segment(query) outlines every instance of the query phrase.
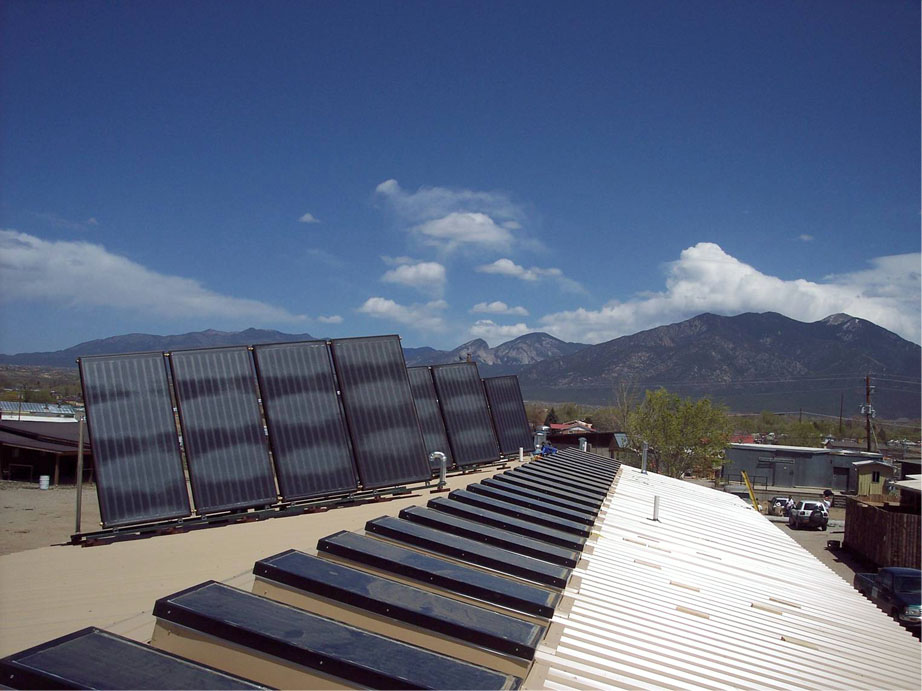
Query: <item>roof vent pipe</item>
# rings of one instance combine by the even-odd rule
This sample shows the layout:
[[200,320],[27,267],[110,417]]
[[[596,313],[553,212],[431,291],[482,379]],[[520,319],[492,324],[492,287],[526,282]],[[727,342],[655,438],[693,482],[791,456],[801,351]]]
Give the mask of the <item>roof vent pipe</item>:
[[647,474],[647,460],[648,446],[647,442],[643,442],[642,447],[642,465],[641,470],[642,474]]
[[542,425],[537,427],[535,431],[534,442],[534,448],[536,452],[540,452],[546,442],[548,433],[551,429],[547,426]]
[[446,486],[446,471],[447,457],[443,452],[435,451],[429,455],[430,463],[430,468],[433,461],[438,461],[439,465],[439,479],[435,492],[441,491]]
[[586,438],[584,437],[580,437],[579,440],[579,447],[581,452],[588,452],[588,442]]
[[655,495],[654,498],[653,518],[652,520],[659,523],[659,515],[660,497],[657,495]]

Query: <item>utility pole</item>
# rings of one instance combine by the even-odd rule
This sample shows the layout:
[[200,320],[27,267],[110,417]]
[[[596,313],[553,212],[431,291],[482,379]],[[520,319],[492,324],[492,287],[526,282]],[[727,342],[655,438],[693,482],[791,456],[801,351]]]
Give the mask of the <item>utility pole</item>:
[[871,419],[876,416],[876,412],[871,405],[871,398],[874,388],[870,383],[870,375],[866,375],[866,399],[865,404],[860,407],[860,411],[866,418],[866,448],[867,452],[871,452]]
[[840,439],[842,438],[843,426],[844,397],[844,393],[842,393],[840,399],[840,405],[839,426],[838,435]]

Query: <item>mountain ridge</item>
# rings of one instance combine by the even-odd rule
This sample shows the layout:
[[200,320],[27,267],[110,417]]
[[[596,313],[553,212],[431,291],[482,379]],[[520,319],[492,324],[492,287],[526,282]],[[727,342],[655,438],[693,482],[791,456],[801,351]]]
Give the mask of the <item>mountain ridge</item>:
[[[873,371],[876,376],[892,375],[908,381],[897,382],[885,396],[879,396],[878,413],[891,417],[919,417],[920,347],[868,321],[838,313],[813,323],[800,322],[776,313],[743,313],[729,318],[707,313],[670,325],[665,325],[591,346],[572,354],[523,368],[518,375],[525,396],[548,400],[575,400],[584,403],[611,404],[618,386],[629,385],[642,390],[661,386],[692,397],[708,396],[729,405],[738,412],[757,412],[764,409],[789,409],[793,401],[808,409],[836,415],[844,405],[844,398],[857,405],[856,394],[863,394],[863,377]],[[854,391],[860,381],[861,392]]]
[[[542,332],[528,333],[492,348],[482,339],[474,339],[447,351],[424,346],[404,349],[407,366],[453,363],[470,359],[478,363],[482,377],[517,373],[525,399],[607,405],[614,403],[619,385],[633,387],[641,396],[644,389],[662,386],[688,397],[708,396],[739,412],[803,409],[832,415],[851,414],[864,399],[864,375],[888,378],[872,400],[880,416],[918,418],[922,397],[920,393],[920,347],[871,322],[840,313],[812,323],[802,322],[768,311],[726,317],[707,313],[594,345],[566,342]],[[133,333],[85,342],[60,351],[0,356],[0,364],[73,367],[78,356],[307,340],[317,340],[314,336],[251,328],[238,332],[209,330],[165,336]]]

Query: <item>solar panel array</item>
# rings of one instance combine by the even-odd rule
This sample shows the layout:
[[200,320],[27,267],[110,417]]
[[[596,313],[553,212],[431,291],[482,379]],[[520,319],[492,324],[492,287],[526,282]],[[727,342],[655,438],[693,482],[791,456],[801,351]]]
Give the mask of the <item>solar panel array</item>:
[[[94,446],[101,516],[105,529],[268,507],[287,502],[393,487],[430,478],[429,448],[452,455],[429,370],[423,367],[426,399],[415,400],[410,381],[418,388],[418,373],[408,373],[398,336],[373,337],[151,353],[86,357],[79,360],[91,440]],[[477,425],[482,434],[488,415],[484,400],[479,401]],[[492,436],[484,460],[497,459]],[[465,373],[477,377],[475,365]],[[422,429],[417,409],[425,421]]]
[[[346,688],[459,688],[516,689],[529,686],[532,673],[542,670],[539,652],[543,644],[555,648],[560,636],[551,624],[572,607],[567,588],[581,587],[580,562],[583,553],[595,553],[600,520],[605,518],[618,462],[592,454],[568,450],[521,465],[428,502],[427,506],[405,506],[397,516],[384,515],[365,522],[364,531],[339,531],[318,540],[314,554],[291,549],[255,561],[250,592],[212,579],[157,599],[152,610],[156,622],[148,645],[90,627],[0,659],[0,671],[9,688]],[[241,407],[234,413],[245,422],[251,385],[240,349],[211,349],[190,360],[185,354],[177,360],[184,405],[201,398],[199,420],[207,420],[222,390],[237,386],[229,401]],[[328,372],[316,344],[292,344],[262,350],[260,377],[278,376],[272,396],[286,405],[284,387],[301,403],[294,363],[298,356],[313,357],[314,373],[328,386]],[[93,361],[84,368],[91,382],[101,380]],[[531,485],[553,488],[535,498]],[[490,483],[505,482],[501,491]]]
[[457,363],[434,366],[431,369],[445,424],[448,440],[455,463],[460,467],[498,460],[500,452],[476,363]]

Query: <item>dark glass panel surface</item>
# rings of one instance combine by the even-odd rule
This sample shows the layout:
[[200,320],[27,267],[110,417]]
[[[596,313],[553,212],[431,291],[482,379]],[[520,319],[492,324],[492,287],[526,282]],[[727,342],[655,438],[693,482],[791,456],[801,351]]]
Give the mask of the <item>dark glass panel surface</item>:
[[201,514],[271,505],[277,501],[274,473],[269,458],[267,440],[260,411],[252,355],[246,347],[174,351],[170,357],[185,449],[196,510]]
[[462,466],[493,461],[499,458],[499,446],[497,442],[476,363],[457,363],[432,367],[432,373],[455,463]]
[[291,500],[348,492],[356,489],[358,480],[353,461],[348,433],[337,393],[331,358],[325,341],[254,346],[258,380],[282,499]]
[[332,353],[352,442],[354,457],[362,485],[366,488],[386,487],[431,478],[431,473],[410,387],[403,353],[397,335],[332,340]]
[[110,527],[185,517],[191,512],[170,396],[168,378],[163,353],[83,357],[79,363],[95,469],[100,510],[103,526]]

